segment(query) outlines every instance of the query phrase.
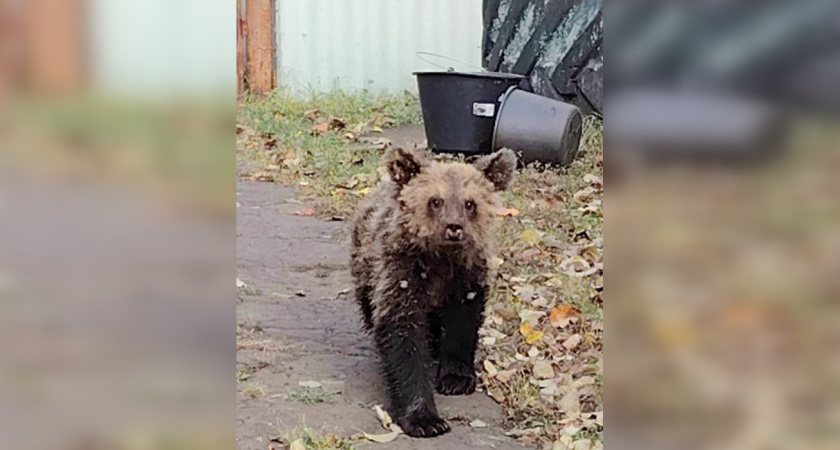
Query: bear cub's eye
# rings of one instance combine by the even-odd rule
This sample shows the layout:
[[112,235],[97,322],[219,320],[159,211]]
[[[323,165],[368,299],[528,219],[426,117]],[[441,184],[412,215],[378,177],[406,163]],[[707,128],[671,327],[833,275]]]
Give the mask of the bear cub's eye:
[[475,211],[476,207],[476,203],[475,202],[471,200],[467,200],[465,203],[465,206],[468,211],[471,212]]
[[439,198],[436,197],[429,200],[429,205],[434,208],[438,208],[442,206],[443,202],[443,200]]

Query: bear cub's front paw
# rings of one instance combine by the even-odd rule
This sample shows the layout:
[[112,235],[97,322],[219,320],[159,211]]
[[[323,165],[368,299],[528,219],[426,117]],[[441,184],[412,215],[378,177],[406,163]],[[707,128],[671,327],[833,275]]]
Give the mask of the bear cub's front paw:
[[444,434],[450,431],[450,427],[447,422],[436,415],[431,413],[416,413],[405,418],[396,421],[406,435],[419,438],[429,438]]
[[476,377],[474,373],[458,374],[460,373],[445,373],[438,377],[436,388],[437,392],[444,395],[469,395],[475,392],[476,384]]

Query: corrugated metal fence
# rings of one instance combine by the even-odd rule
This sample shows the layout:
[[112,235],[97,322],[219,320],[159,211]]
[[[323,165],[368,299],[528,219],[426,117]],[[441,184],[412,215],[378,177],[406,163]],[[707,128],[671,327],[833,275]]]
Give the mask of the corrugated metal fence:
[[[278,75],[280,84],[297,90],[364,89],[398,92],[404,90],[416,91],[416,82],[411,73],[417,70],[433,70],[437,68],[418,59],[414,53],[420,51],[434,53],[456,59],[481,68],[482,16],[482,0],[278,0],[276,25]],[[459,70],[469,67],[448,62]],[[447,61],[435,60],[445,65]]]

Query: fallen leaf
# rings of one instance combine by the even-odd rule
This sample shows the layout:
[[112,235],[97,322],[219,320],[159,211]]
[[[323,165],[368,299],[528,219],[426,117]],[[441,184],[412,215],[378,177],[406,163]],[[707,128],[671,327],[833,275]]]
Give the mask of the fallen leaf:
[[388,429],[393,422],[389,414],[379,405],[375,405],[374,408],[375,411],[380,420],[380,421],[384,428]]
[[371,187],[368,187],[358,190],[352,192],[359,197],[364,197],[371,191]]
[[548,361],[540,360],[535,362],[533,368],[533,373],[537,378],[544,379],[553,378],[555,374],[552,365]]
[[559,265],[565,270],[570,270],[574,272],[581,272],[590,269],[590,265],[585,259],[580,256],[574,256],[564,261]]
[[243,288],[247,286],[246,283],[245,283],[237,277],[236,280],[236,287],[239,288]]
[[341,130],[345,128],[346,128],[346,120],[342,118],[332,118],[329,122],[329,128],[337,130]]
[[520,239],[524,242],[529,245],[534,246],[540,242],[541,238],[539,231],[532,229],[528,229],[521,232]]
[[313,121],[317,119],[320,115],[320,110],[316,108],[304,112],[304,117],[308,119]]
[[329,129],[329,123],[325,122],[321,122],[314,125],[312,127],[313,134],[326,134]]
[[592,444],[590,440],[588,439],[582,439],[575,441],[573,444],[573,450],[590,450]]
[[304,297],[306,296],[306,292],[304,291],[297,291],[296,290],[295,295],[299,297]]
[[521,325],[519,330],[522,335],[527,337],[529,335],[534,332],[533,326],[528,322],[523,322]]
[[557,328],[564,328],[570,324],[575,317],[577,312],[571,305],[560,305],[552,310],[549,316],[551,325]]
[[484,422],[478,419],[474,419],[476,420],[471,421],[469,425],[474,428],[486,428],[488,425]]
[[579,334],[575,334],[570,337],[563,342],[562,346],[570,351],[573,350],[579,346],[583,339],[583,337]]
[[271,182],[275,181],[275,174],[270,172],[263,171],[257,172],[250,175],[249,178],[253,181],[258,181]]
[[525,338],[525,342],[529,344],[540,341],[543,337],[543,332],[541,331],[534,331],[526,336]]
[[573,197],[575,201],[581,203],[585,203],[591,199],[597,191],[592,187],[588,187],[583,189],[576,192]]
[[294,214],[298,216],[314,216],[316,213],[316,207],[311,205],[306,207],[295,212]]
[[379,126],[373,126],[372,129],[373,132],[381,133],[384,130]]
[[580,407],[579,400],[580,394],[576,389],[572,388],[567,391],[566,393],[561,399],[559,403],[561,410],[568,414],[573,413],[580,413]]
[[535,248],[530,248],[532,249],[528,249],[521,253],[520,257],[523,259],[531,259],[536,256],[538,256],[541,252],[540,250]]
[[[519,312],[519,317],[522,322],[530,324],[532,326],[536,326],[540,318],[541,318],[547,314],[543,311],[539,311],[533,310],[525,309]],[[527,335],[524,332],[523,335]]]
[[312,388],[317,388],[322,387],[322,383],[315,381],[301,381],[298,383],[301,387]]
[[603,184],[602,178],[593,174],[587,174],[583,176],[583,181],[589,184],[599,187],[601,187]]
[[493,363],[488,360],[484,360],[483,365],[486,371],[490,377],[492,377],[498,373],[498,371],[494,365],[493,364]]
[[392,442],[401,433],[397,431],[393,431],[385,434],[374,434],[364,433],[364,437],[369,440],[374,442],[381,443],[385,443]]
[[508,383],[516,373],[516,369],[511,369],[507,370],[499,371],[494,378],[503,383]]
[[497,215],[504,217],[515,217],[519,215],[520,213],[519,209],[513,208],[507,208],[501,207],[496,210]]

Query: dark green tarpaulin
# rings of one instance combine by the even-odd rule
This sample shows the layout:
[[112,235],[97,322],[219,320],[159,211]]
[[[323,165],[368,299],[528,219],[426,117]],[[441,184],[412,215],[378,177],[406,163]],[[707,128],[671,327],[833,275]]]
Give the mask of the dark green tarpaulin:
[[550,97],[576,104],[587,112],[603,112],[603,39],[602,0],[484,0],[484,30],[483,55],[485,68],[492,71],[510,72],[526,75],[534,92]]

